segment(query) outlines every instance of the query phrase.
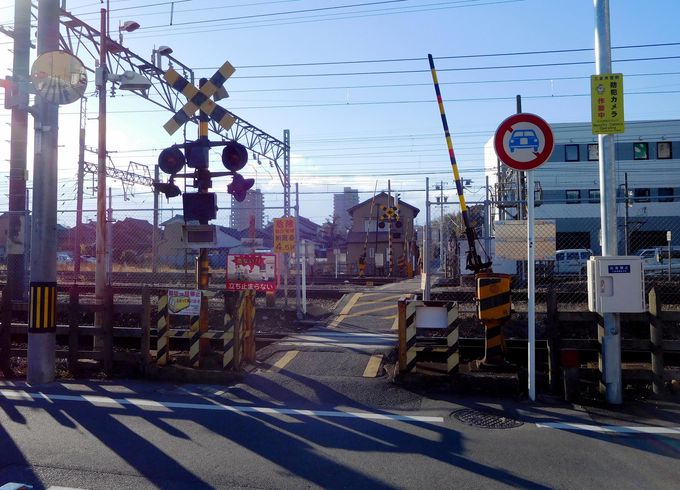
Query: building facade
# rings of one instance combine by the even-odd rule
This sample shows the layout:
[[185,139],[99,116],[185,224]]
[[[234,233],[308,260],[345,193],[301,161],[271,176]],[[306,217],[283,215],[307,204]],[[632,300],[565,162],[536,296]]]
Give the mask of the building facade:
[[[406,276],[406,263],[412,264],[417,263],[418,255],[417,238],[414,226],[414,219],[419,214],[419,209],[403,201],[395,202],[394,196],[389,196],[384,191],[370,199],[360,203],[349,209],[349,213],[352,218],[352,226],[347,238],[347,272],[354,275],[358,274],[358,265],[361,258],[365,263],[365,275],[383,275]],[[394,213],[386,212],[386,208],[397,208],[398,221]]]
[[251,190],[247,192],[245,200],[238,202],[232,195],[231,202],[230,227],[241,231],[249,228],[252,219],[254,221],[255,230],[262,230],[264,227],[264,196],[259,189]]
[[[643,248],[668,245],[668,233],[680,244],[680,120],[656,120],[626,122],[625,133],[614,135],[619,254],[632,254]],[[591,134],[591,123],[551,124],[555,139],[554,151],[547,162],[533,171],[536,185],[535,219],[554,219],[556,223],[556,249],[589,248],[597,254],[601,253],[600,232],[600,198],[599,153],[597,135]],[[498,161],[494,151],[492,137],[485,146],[485,167],[495,190],[494,220],[526,218],[524,172],[516,172]]]
[[334,194],[333,201],[333,214],[336,226],[338,230],[349,231],[352,226],[351,217],[348,210],[359,203],[359,195],[358,190],[345,186],[343,192]]

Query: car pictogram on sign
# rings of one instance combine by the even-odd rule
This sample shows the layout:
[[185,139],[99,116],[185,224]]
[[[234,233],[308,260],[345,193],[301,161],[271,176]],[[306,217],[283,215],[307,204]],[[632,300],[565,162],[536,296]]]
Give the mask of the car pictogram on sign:
[[530,149],[535,152],[537,152],[539,147],[539,141],[534,130],[527,129],[514,130],[509,141],[509,148],[512,153],[517,149]]

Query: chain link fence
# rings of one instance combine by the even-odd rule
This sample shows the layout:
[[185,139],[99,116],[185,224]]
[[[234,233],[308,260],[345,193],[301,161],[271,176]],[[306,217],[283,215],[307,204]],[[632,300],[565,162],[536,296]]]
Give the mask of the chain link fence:
[[[594,198],[592,202],[571,204],[566,202],[543,202],[536,208],[535,277],[538,312],[545,312],[548,295],[556,296],[559,311],[587,311],[587,261],[593,255],[601,255],[599,204]],[[620,199],[617,205],[618,251],[620,255],[637,255],[641,257],[644,271],[646,293],[655,288],[666,308],[673,308],[680,303],[680,217],[669,213],[652,215],[650,203]],[[512,275],[513,304],[520,304],[526,300],[527,274],[527,232],[525,220],[517,220],[517,207],[505,202],[488,201],[469,205],[471,223],[477,235],[477,251],[485,261],[487,255],[493,259],[493,271]],[[438,283],[453,290],[457,288],[474,286],[474,276],[466,267],[468,244],[460,215],[454,212],[447,215],[442,231],[438,221],[433,223],[432,238],[432,270],[439,271],[440,235],[443,230],[445,252],[443,273],[445,278]],[[508,223],[516,225],[510,237],[503,231]],[[494,223],[484,226],[485,220],[493,212]],[[548,233],[540,233],[543,225],[547,226]],[[445,298],[446,292],[444,288],[438,292]]]

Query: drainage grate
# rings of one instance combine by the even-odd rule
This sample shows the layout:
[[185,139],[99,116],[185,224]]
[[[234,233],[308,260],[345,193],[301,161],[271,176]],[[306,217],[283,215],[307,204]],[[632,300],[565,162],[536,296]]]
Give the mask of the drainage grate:
[[495,429],[507,429],[519,427],[523,425],[523,422],[507,417],[487,413],[472,409],[462,409],[452,413],[452,416],[461,422],[468,425],[480,428]]

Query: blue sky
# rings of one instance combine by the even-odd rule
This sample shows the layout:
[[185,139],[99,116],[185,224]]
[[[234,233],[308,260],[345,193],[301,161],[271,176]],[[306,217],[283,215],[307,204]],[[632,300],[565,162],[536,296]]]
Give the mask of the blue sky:
[[[110,0],[112,31],[123,21],[133,19],[142,24],[140,30],[125,34],[124,45],[148,60],[154,47],[170,45],[176,58],[207,78],[227,59],[238,69],[226,84],[231,98],[219,103],[252,124],[282,140],[284,128],[291,130],[292,182],[300,184],[301,214],[321,224],[332,212],[332,194],[347,186],[358,189],[363,200],[390,186],[402,199],[422,209],[420,223],[424,220],[425,177],[452,190],[453,180],[426,55],[434,55],[461,176],[474,181],[466,197],[468,201],[483,200],[483,146],[503,119],[515,112],[515,94],[523,97],[523,111],[536,113],[551,123],[581,122],[590,120],[589,76],[594,73],[594,7],[590,0],[478,0],[329,1],[195,0],[174,2],[171,26],[171,3],[152,0]],[[675,119],[680,117],[680,45],[646,46],[680,42],[677,32],[680,4],[677,0],[610,0],[613,71],[624,73],[626,120]],[[161,149],[181,140],[180,132],[170,138],[161,127],[171,115],[138,97],[120,93],[108,101],[108,147],[116,167],[126,169],[130,160],[153,167]],[[61,108],[59,169],[60,205],[66,223],[74,202],[78,114],[78,103]],[[243,173],[257,178],[257,187],[263,190],[269,218],[281,216],[282,190],[275,171],[266,163],[251,162]],[[0,108],[0,210],[6,209],[9,148],[9,111]],[[97,28],[101,3],[90,0],[66,0],[67,10]],[[92,81],[88,89],[88,146],[96,147],[96,100]],[[114,208],[149,208],[153,202],[148,190],[137,187],[135,197],[125,203],[117,196]],[[0,76],[11,74],[11,39],[0,33]],[[13,2],[0,0],[0,25],[12,27]],[[220,207],[228,208],[227,181],[215,181]],[[116,196],[123,195],[119,182],[111,181]],[[218,216],[219,224],[228,224],[227,211]],[[210,168],[222,168],[216,153]],[[90,194],[85,205],[91,209],[96,205]],[[179,198],[164,206],[182,207]]]

